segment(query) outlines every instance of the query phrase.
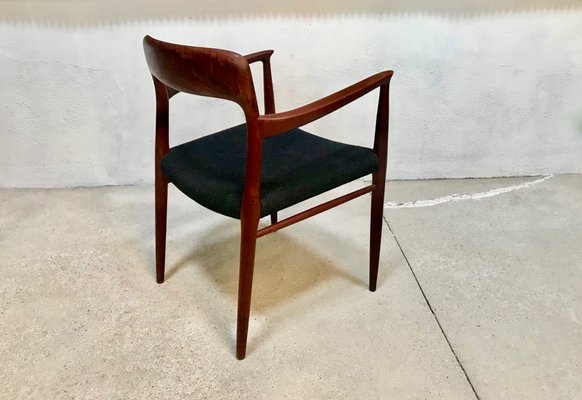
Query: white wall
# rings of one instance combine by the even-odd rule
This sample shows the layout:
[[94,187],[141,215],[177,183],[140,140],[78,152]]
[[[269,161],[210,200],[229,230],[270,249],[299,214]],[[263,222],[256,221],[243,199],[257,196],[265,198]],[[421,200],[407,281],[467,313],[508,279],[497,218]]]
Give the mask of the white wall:
[[[151,183],[153,173],[154,94],[140,43],[145,33],[169,41],[231,49],[243,54],[265,48],[274,48],[273,69],[278,111],[292,108],[330,93],[379,70],[395,69],[391,94],[391,129],[388,178],[393,179],[494,176],[582,172],[582,9],[556,9],[548,8],[530,11],[453,13],[431,12],[287,14],[156,19],[152,18],[90,23],[91,12],[64,21],[36,18],[32,7],[29,17],[14,12],[0,22],[0,187],[38,187]],[[172,99],[171,138],[175,144],[242,121],[242,115],[234,104],[180,95]],[[376,94],[372,94],[333,118],[316,122],[310,128],[324,136],[363,145],[372,144]]]

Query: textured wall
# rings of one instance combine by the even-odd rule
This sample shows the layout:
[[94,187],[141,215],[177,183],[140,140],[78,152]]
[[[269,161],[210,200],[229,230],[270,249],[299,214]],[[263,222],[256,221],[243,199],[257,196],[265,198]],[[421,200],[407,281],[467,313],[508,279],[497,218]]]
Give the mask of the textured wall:
[[[0,187],[37,187],[151,183],[153,160],[154,93],[142,53],[141,40],[146,33],[170,41],[233,49],[242,54],[266,48],[275,49],[273,68],[277,107],[281,111],[315,99],[382,69],[396,70],[392,85],[391,132],[389,174],[390,179],[518,175],[582,171],[582,10],[575,8],[462,13],[425,12],[304,14],[298,15],[228,16],[135,20],[89,23],[90,13],[77,20],[63,22],[13,16],[0,22]],[[234,104],[179,95],[172,100],[171,139],[174,144],[241,121],[243,116]],[[316,122],[311,128],[325,136],[364,145],[372,144],[376,94],[371,94],[334,117]]]

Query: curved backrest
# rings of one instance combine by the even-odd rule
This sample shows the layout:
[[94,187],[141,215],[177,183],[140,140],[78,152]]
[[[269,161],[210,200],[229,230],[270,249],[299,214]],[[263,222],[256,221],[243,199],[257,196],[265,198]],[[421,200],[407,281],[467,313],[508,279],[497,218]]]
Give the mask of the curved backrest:
[[258,111],[251,71],[248,63],[244,57],[236,53],[226,50],[179,45],[165,42],[146,36],[143,41],[145,56],[151,74],[162,83],[173,90],[204,96],[221,98],[233,101],[239,104],[245,112]]

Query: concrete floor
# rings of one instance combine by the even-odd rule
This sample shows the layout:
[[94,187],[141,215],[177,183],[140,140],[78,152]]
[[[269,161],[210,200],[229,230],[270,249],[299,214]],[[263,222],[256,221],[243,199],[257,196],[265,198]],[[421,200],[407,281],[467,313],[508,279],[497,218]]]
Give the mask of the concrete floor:
[[[369,197],[362,198],[259,240],[247,360],[240,362],[234,358],[238,249],[238,221],[214,215],[172,189],[170,200],[166,283],[158,285],[154,282],[152,187],[118,187],[54,190],[0,190],[0,399],[281,399],[582,399],[582,175],[563,175],[524,188],[477,200],[468,199],[420,208],[387,208],[378,289],[375,294],[366,290]],[[386,201],[401,202],[430,199],[455,193],[476,193],[531,182],[537,178],[389,182]]]

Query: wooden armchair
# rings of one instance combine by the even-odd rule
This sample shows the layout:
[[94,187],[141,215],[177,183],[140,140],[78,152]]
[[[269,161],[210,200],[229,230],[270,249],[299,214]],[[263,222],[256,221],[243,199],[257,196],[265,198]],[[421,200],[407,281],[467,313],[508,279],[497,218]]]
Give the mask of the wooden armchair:
[[[381,72],[324,98],[294,110],[276,113],[270,64],[271,49],[243,56],[230,51],[166,43],[146,36],[143,42],[146,59],[154,82],[157,106],[156,120],[155,160],[156,275],[158,284],[164,281],[167,202],[167,186],[169,181],[193,200],[213,211],[241,220],[241,234],[236,353],[238,359],[245,358],[252,287],[256,240],[260,237],[305,219],[367,193],[372,193],[370,238],[369,289],[375,292],[381,240],[384,190],[387,158],[389,86],[393,71]],[[169,98],[180,92],[225,99],[236,102],[244,112],[246,123],[170,148],[168,136]],[[299,128],[344,106],[376,88],[380,88],[373,149],[339,143],[310,134]],[[371,173],[373,177],[371,185],[279,221],[277,217],[278,211]],[[260,115],[249,64],[260,61],[263,65],[265,115]],[[270,215],[271,226],[257,230],[260,218]]]

